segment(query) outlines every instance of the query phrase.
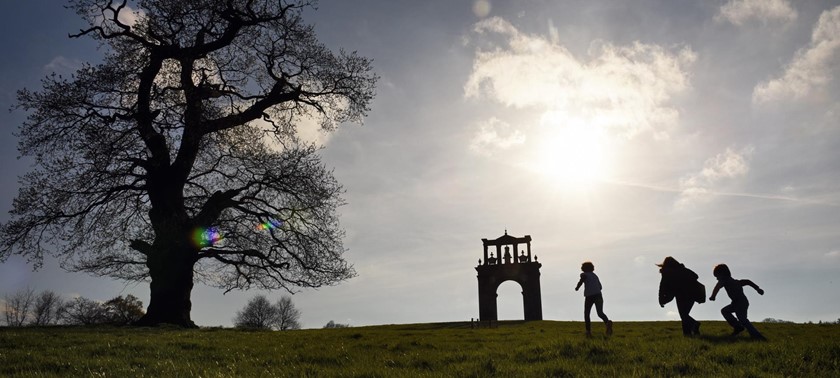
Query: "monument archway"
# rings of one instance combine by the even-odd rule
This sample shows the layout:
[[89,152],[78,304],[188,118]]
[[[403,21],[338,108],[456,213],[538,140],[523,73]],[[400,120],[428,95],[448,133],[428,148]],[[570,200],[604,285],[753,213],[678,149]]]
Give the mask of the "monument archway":
[[[531,239],[530,235],[520,238],[509,236],[506,230],[504,235],[494,240],[482,239],[484,249],[483,260],[479,260],[479,264],[476,268],[478,281],[479,301],[479,317],[480,321],[498,320],[497,297],[497,289],[504,281],[516,281],[522,288],[522,297],[524,320],[542,320],[541,295],[539,277],[541,264],[537,262],[537,257],[531,253]],[[496,251],[490,251],[491,246]],[[525,248],[520,250],[520,246]]]

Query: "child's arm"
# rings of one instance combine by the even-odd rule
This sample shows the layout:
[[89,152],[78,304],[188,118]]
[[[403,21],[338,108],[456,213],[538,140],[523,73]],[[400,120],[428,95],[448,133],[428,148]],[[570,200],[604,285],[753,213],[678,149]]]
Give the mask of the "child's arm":
[[712,301],[714,301],[718,292],[722,286],[720,282],[718,282],[715,286],[709,299]]
[[581,286],[584,282],[584,274],[582,273],[580,277],[580,279],[575,288],[575,291],[578,291]]
[[740,280],[740,282],[743,286],[750,286],[756,290],[760,295],[764,295],[764,290],[763,290],[757,285],[750,280],[746,279]]

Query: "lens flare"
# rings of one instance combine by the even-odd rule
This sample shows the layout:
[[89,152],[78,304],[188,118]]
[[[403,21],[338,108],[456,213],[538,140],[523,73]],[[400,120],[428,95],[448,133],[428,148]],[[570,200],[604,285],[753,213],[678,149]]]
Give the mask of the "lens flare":
[[215,245],[224,238],[220,232],[217,227],[211,227],[207,228],[197,228],[193,231],[192,238],[194,245],[201,248]]
[[269,230],[279,228],[283,225],[283,221],[275,219],[276,218],[269,218],[268,221],[260,224],[257,227],[258,230]]

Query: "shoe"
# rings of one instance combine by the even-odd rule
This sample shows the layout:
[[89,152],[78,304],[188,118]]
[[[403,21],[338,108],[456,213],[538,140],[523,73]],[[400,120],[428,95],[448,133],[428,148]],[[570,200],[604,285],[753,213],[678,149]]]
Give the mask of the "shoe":
[[613,331],[613,322],[610,320],[606,322],[606,333],[608,336],[612,335]]
[[700,322],[695,322],[695,323],[694,327],[692,331],[693,335],[698,336],[700,335]]
[[731,334],[730,337],[734,337],[738,335],[746,329],[743,327],[737,327],[739,328],[735,328]]
[[591,338],[592,336],[591,332],[587,331],[585,335],[586,335],[587,338]]
[[757,341],[768,341],[767,338],[762,335],[758,334],[760,335],[755,335],[751,336],[751,339]]

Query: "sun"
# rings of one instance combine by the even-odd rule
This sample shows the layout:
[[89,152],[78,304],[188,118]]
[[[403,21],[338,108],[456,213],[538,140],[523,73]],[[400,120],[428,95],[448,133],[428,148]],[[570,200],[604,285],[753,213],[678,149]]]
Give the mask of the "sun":
[[588,187],[594,183],[605,179],[609,172],[609,141],[603,129],[597,126],[574,120],[550,119],[544,121],[533,165],[536,170],[558,184],[567,186],[582,187]]

